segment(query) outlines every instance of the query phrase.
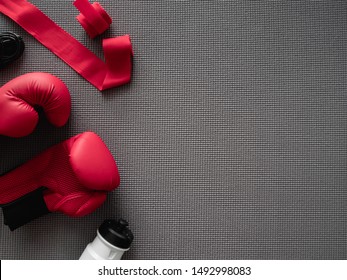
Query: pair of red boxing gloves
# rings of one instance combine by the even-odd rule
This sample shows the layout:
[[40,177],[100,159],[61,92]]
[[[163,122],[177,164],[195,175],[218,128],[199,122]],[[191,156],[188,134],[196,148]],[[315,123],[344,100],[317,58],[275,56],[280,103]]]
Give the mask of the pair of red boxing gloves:
[[[0,176],[0,205],[3,211],[4,222],[12,231],[34,219],[50,212],[60,212],[75,217],[87,215],[99,207],[105,200],[108,192],[119,186],[120,179],[116,163],[112,155],[100,137],[92,132],[84,132],[48,149],[14,170]],[[60,79],[48,73],[35,72],[20,76],[3,85],[0,89],[0,135],[11,137],[21,137],[30,134],[34,129],[38,121],[39,116],[36,110],[36,106],[42,107],[49,122],[58,127],[63,126],[69,119],[71,107],[71,98],[68,89]]]

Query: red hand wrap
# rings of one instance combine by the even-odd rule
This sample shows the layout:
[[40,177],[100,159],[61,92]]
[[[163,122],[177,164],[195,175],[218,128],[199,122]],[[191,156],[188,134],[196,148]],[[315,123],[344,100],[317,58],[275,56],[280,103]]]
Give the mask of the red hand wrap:
[[103,90],[122,85],[129,82],[131,77],[132,59],[133,52],[129,35],[126,35],[114,38],[107,39],[107,43],[103,42],[104,51],[106,63],[104,62],[88,49],[50,19],[35,6],[25,0],[0,0],[0,12],[8,16],[33,36],[41,43],[68,64],[72,68],[99,90]]
[[111,18],[98,2],[95,2],[91,5],[88,0],[75,0],[73,4],[81,13],[76,17],[82,26],[91,38],[93,38],[107,30],[112,22]]

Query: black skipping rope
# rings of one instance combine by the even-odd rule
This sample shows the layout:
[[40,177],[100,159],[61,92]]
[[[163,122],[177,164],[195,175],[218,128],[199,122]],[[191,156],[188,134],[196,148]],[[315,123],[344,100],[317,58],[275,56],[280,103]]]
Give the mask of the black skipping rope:
[[2,69],[3,68],[17,59],[23,54],[25,46],[23,41],[21,37],[18,35],[12,32],[1,32],[0,35],[0,69]]

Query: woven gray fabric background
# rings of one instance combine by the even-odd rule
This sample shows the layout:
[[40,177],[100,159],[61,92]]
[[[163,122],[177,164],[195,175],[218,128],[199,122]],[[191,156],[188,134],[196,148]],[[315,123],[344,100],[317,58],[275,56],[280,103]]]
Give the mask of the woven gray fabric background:
[[135,237],[131,250],[124,255],[124,259],[347,259],[347,1],[120,1],[99,1],[114,20],[109,30],[97,39],[91,41],[74,17],[78,14],[71,1],[31,0],[48,16],[102,58],[101,39],[130,33],[135,56],[132,80],[130,84],[101,93],[7,17],[0,15],[0,31],[16,31],[25,39],[26,49],[21,59],[0,73],[0,84],[27,72],[42,71],[54,74],[65,82],[72,94],[72,114],[68,125],[59,129],[50,126],[43,116],[34,133],[27,137],[16,139],[0,136],[0,173],[10,170],[52,145],[83,131],[92,130],[101,136],[117,161],[121,176],[121,186],[110,194],[105,204],[89,216],[75,219],[56,213],[44,216],[12,232],[3,223],[2,213],[0,219],[0,259],[77,259],[85,247],[95,236],[97,227],[107,218],[127,218]]

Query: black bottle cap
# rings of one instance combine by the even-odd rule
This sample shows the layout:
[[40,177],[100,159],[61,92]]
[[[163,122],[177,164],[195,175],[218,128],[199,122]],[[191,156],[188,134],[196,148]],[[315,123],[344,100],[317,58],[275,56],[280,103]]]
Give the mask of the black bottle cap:
[[120,219],[117,221],[113,219],[106,219],[101,225],[98,230],[101,236],[108,242],[114,246],[124,249],[129,249],[134,237],[131,231],[128,227],[128,223],[126,220]]

